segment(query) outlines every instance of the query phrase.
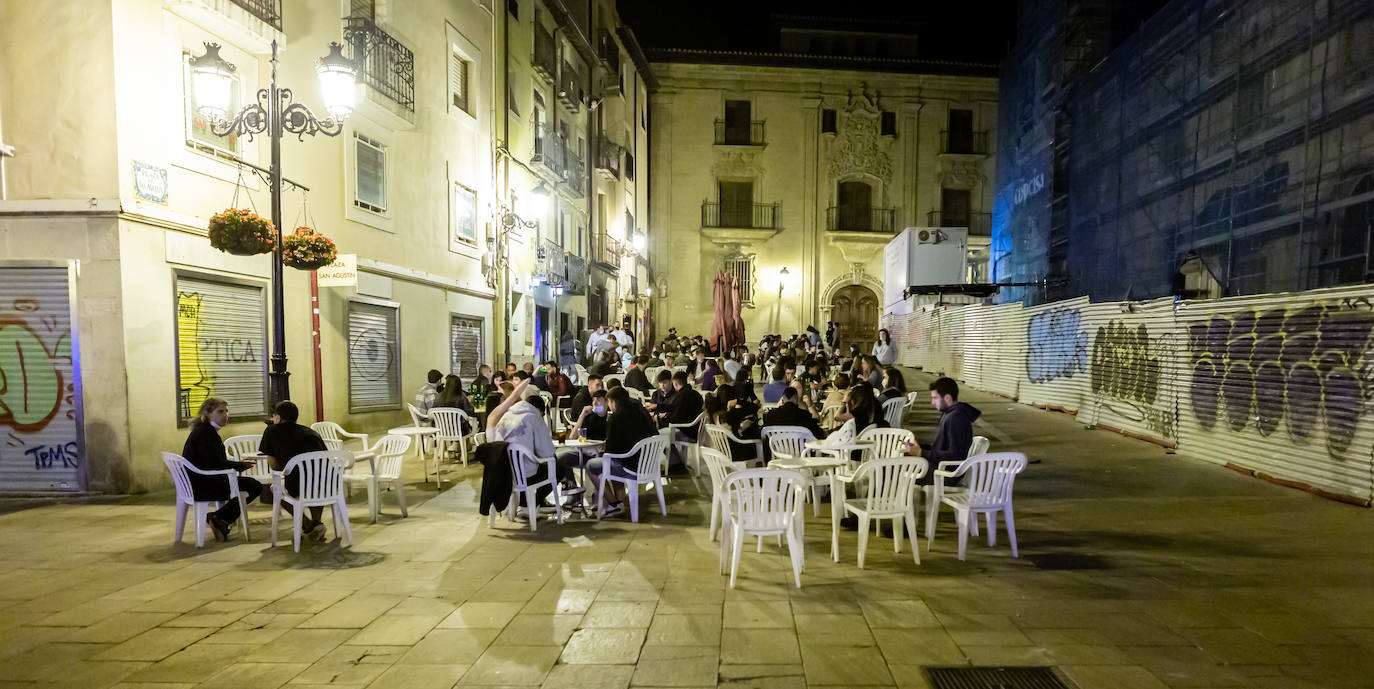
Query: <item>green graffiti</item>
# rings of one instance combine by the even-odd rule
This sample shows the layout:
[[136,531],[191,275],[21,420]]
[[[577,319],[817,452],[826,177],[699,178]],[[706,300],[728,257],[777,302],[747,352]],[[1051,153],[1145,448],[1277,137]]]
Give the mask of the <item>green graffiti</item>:
[[61,358],[70,359],[70,341],[63,335],[52,352],[48,351],[38,337],[22,324],[8,323],[0,327],[0,422],[21,431],[34,431],[43,429],[57,413],[61,404],[65,384],[54,360]]

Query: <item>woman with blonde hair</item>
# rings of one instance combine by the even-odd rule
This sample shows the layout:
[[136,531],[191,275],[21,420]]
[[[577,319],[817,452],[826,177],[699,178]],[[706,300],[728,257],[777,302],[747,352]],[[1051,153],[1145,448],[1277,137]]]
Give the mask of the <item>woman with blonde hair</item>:
[[[250,467],[249,463],[230,461],[217,430],[228,424],[229,414],[227,401],[211,396],[203,402],[195,419],[191,422],[190,431],[182,451],[182,456],[198,469],[209,471],[229,469],[242,471]],[[207,516],[207,522],[217,540],[226,541],[231,529],[240,516],[239,501],[230,499],[229,478],[224,476],[206,476],[188,471],[194,496],[197,501],[224,501],[224,506]],[[238,487],[246,502],[256,499],[262,491],[262,484],[252,478],[237,476]]]

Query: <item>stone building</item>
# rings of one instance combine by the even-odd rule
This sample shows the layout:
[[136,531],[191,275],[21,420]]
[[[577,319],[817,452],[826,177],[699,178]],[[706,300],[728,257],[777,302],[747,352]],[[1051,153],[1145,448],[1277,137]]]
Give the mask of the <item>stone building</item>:
[[[875,337],[882,307],[882,249],[895,233],[908,226],[968,227],[971,235],[968,274],[972,280],[985,280],[988,225],[991,210],[997,91],[995,68],[988,65],[923,61],[916,58],[728,52],[677,49],[649,52],[660,87],[652,96],[653,177],[652,202],[656,227],[650,252],[657,270],[654,306],[682,332],[708,332],[712,316],[712,275],[723,269],[740,279],[747,337],[751,342],[766,333],[793,334],[812,324],[824,332],[826,321],[840,321],[843,341],[869,347]],[[839,41],[852,47],[888,43],[900,48],[901,37],[839,30],[813,31],[816,41],[808,41],[807,28],[788,29],[783,46]]]

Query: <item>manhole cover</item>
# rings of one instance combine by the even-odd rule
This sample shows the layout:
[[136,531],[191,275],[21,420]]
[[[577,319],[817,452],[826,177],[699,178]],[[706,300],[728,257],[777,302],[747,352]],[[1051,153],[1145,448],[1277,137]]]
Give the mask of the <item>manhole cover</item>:
[[935,689],[1071,689],[1048,667],[926,667],[931,686]]

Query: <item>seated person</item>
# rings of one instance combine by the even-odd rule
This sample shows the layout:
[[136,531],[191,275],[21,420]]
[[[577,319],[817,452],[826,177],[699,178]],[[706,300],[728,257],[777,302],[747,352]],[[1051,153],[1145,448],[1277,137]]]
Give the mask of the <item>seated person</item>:
[[581,415],[582,409],[591,403],[594,393],[603,389],[603,380],[602,376],[595,374],[590,374],[586,385],[573,396],[570,406],[570,413],[573,418],[577,418]]
[[[669,424],[684,424],[693,423],[702,412],[704,400],[701,394],[690,386],[687,373],[679,371],[672,375],[672,379],[674,391],[672,407],[667,418]],[[695,429],[678,430],[682,438],[691,442],[696,442]]]
[[477,377],[473,380],[469,389],[470,396],[479,399],[484,399],[492,386],[492,370],[489,365],[483,364],[479,366],[479,371]]
[[790,377],[787,372],[784,362],[780,361],[772,368],[772,381],[764,385],[763,394],[763,401],[766,403],[773,403],[778,402],[781,398],[783,389],[789,386],[790,382]]
[[624,384],[628,387],[636,389],[647,395],[653,387],[649,382],[644,369],[649,365],[649,357],[641,355],[629,369],[626,374],[624,380]]
[[[264,430],[258,452],[270,457],[272,468],[277,471],[283,471],[287,463],[299,454],[327,450],[322,438],[312,429],[297,423],[299,412],[298,407],[292,402],[282,401],[275,406],[273,412],[273,425]],[[316,541],[325,541],[327,531],[321,520],[323,507],[309,507],[310,515],[302,518],[302,533]],[[293,497],[299,497],[299,469],[284,476],[283,485],[288,494]],[[291,505],[284,502],[280,506],[288,513],[294,513]]]
[[[434,408],[456,408],[461,410],[470,417],[475,417],[476,413],[462,386],[460,378],[456,375],[451,374],[445,378],[444,384],[435,402]],[[461,420],[463,434],[472,432],[469,421],[465,418]]]
[[700,387],[703,392],[714,392],[716,388],[724,384],[724,375],[715,358],[708,358],[702,366],[698,367],[698,372],[700,375]]
[[[221,398],[209,397],[202,404],[190,430],[182,451],[182,457],[199,469],[210,471],[229,469],[241,471],[253,466],[249,463],[230,461],[218,430],[229,423],[228,403]],[[241,515],[240,502],[230,499],[229,476],[204,476],[188,471],[194,498],[200,501],[223,501],[224,505],[214,512],[208,514],[206,519],[216,540],[226,541],[230,531]],[[246,503],[261,495],[263,485],[251,477],[233,476]]]
[[895,398],[905,398],[907,394],[906,385],[902,373],[894,367],[889,366],[883,369],[883,388],[880,394],[880,398],[884,401]]
[[[556,399],[562,397],[570,397],[574,392],[574,386],[572,382],[561,370],[558,364],[551,360],[546,362],[542,370],[546,384],[543,389],[548,392]],[[563,405],[567,404],[568,400],[563,400]]]
[[[746,395],[732,386],[721,386],[708,398],[708,402],[714,400],[715,413],[708,415],[710,422],[728,427],[732,435],[742,440],[754,440],[760,438],[760,429],[757,416],[760,407],[749,388]],[[731,461],[749,461],[757,459],[755,444],[741,444],[731,441],[730,446]]]
[[871,388],[865,384],[859,384],[850,388],[846,394],[845,406],[835,419],[843,424],[836,433],[846,433],[852,430],[852,437],[856,437],[870,426],[887,427],[887,424],[875,399]]
[[815,438],[820,439],[824,438],[825,434],[816,418],[810,413],[798,405],[801,398],[800,392],[794,387],[789,387],[784,389],[779,406],[766,412],[763,418],[763,424],[765,428],[773,426],[794,426],[806,428],[811,431]]
[[[980,410],[958,400],[958,384],[952,379],[943,376],[930,384],[931,405],[941,414],[934,442],[927,446],[908,444],[906,454],[918,457],[925,456],[929,461],[933,472],[940,462],[954,461],[961,462],[966,459],[973,440],[972,424],[981,416]],[[917,483],[928,484],[933,482],[933,475],[929,472]],[[960,478],[946,480],[946,485],[958,485]]]
[[836,405],[842,405],[844,401],[846,394],[851,384],[850,376],[846,373],[841,372],[836,374],[833,379],[833,385],[830,389],[820,405],[823,410],[826,406]]
[[[607,393],[609,416],[606,427],[605,454],[621,454],[629,452],[640,441],[658,434],[656,426],[643,406],[631,399],[625,388],[618,388]],[[592,480],[592,492],[593,498],[600,483],[599,479],[602,472],[608,470],[617,476],[628,476],[626,469],[632,472],[637,470],[638,456],[623,461],[615,460],[593,459],[587,463],[588,478]],[[613,483],[608,483],[608,490],[610,494],[606,496],[608,507],[602,516],[609,516],[619,513],[622,509],[616,497]]]
[[617,372],[617,361],[611,352],[607,351],[600,351],[594,355],[594,362],[589,370],[589,374],[594,375],[603,376]]
[[661,367],[666,365],[662,354],[659,350],[655,349],[648,360],[645,365],[648,367]]
[[[490,413],[488,420],[488,439],[521,446],[531,454],[522,457],[524,471],[529,483],[536,483],[549,478],[548,463],[539,460],[557,457],[550,431],[544,418],[544,399],[537,396],[523,401],[520,396],[530,384],[529,379],[524,379],[517,385],[509,396],[498,404]],[[536,504],[544,504],[548,495],[552,492],[552,485],[546,485],[536,490]],[[571,469],[556,466],[556,479],[560,481],[571,481],[573,477]]]
[[663,370],[658,373],[657,380],[657,388],[652,394],[648,402],[643,405],[650,412],[660,428],[667,426],[667,419],[672,410],[675,391],[673,385],[673,373],[668,370]]
[[431,369],[427,375],[428,382],[417,391],[414,397],[414,405],[424,417],[434,405],[438,392],[439,385],[443,379],[442,373],[435,369]]

